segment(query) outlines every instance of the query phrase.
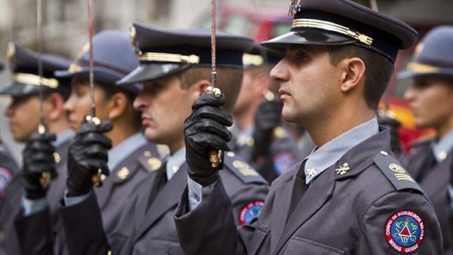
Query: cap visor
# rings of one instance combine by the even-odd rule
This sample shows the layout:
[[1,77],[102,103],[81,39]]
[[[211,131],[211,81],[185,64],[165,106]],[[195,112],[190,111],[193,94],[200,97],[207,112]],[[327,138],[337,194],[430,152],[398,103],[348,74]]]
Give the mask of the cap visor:
[[286,50],[287,46],[292,45],[343,45],[352,44],[356,42],[356,41],[337,34],[311,30],[309,31],[293,31],[274,38],[270,40],[261,43],[262,46],[271,49],[282,51]]
[[[94,73],[94,77],[95,81],[102,82],[109,84],[114,84],[125,75],[122,75],[122,74],[102,68],[96,68],[95,66]],[[89,69],[87,68],[83,68],[80,70],[75,72],[66,70],[55,71],[54,75],[58,78],[63,78],[82,77],[89,78]]]
[[14,82],[10,82],[0,88],[0,95],[5,95],[16,96],[16,97],[33,95],[38,93],[39,91],[38,87],[33,85],[26,84]]
[[135,70],[130,73],[124,78],[117,82],[118,85],[123,85],[137,83],[141,83],[147,81],[158,79],[181,71],[189,67],[191,65],[171,64],[140,64]]
[[426,76],[434,77],[432,76],[439,77],[443,77],[451,79],[453,79],[453,70],[449,69],[440,69],[440,70],[433,72],[419,72],[407,70],[398,73],[397,78],[400,79],[412,79],[420,77],[428,77]]

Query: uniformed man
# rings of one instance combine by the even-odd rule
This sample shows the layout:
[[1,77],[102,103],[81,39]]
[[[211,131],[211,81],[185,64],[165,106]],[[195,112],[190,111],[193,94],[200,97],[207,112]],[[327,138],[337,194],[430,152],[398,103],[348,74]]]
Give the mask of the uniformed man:
[[[56,139],[49,147],[52,152],[51,159],[56,163],[55,167],[56,175],[49,188],[49,192],[39,186],[35,187],[32,183],[39,182],[39,178],[23,166],[21,179],[18,174],[7,189],[4,202],[0,212],[0,222],[2,230],[5,234],[0,243],[0,248],[4,254],[20,254],[18,240],[13,226],[14,218],[21,208],[21,204],[27,212],[30,208],[30,201],[34,200],[39,201],[38,206],[49,206],[51,214],[51,221],[56,221],[56,209],[64,190],[66,175],[66,158],[68,146],[73,133],[70,129],[68,119],[63,107],[65,101],[68,97],[70,92],[69,80],[56,78],[53,73],[57,69],[68,68],[70,61],[60,56],[45,54],[41,55],[43,79],[39,77],[38,62],[39,54],[26,49],[14,43],[9,43],[7,53],[12,74],[11,82],[3,86],[0,91],[0,95],[7,95],[11,97],[11,102],[4,112],[8,118],[10,130],[15,142],[27,142],[26,147],[34,143],[36,137],[32,135],[37,132],[40,121],[40,107],[43,107],[43,120],[49,132],[56,134]],[[29,155],[23,154],[23,163],[29,159]],[[40,100],[40,89],[44,100]]]
[[244,76],[239,96],[234,111],[234,124],[232,130],[233,137],[231,149],[243,157],[257,168],[258,172],[268,181],[271,182],[296,162],[302,156],[299,151],[295,140],[287,130],[281,120],[281,103],[279,99],[276,95],[278,89],[274,82],[269,76],[269,70],[284,56],[280,52],[270,51],[255,44],[250,51],[244,54],[243,58],[244,68]]
[[[189,178],[202,184],[204,188],[195,190],[189,185],[176,211],[176,226],[181,244],[186,254],[384,254],[442,254],[440,227],[430,202],[422,190],[391,153],[389,130],[379,127],[375,113],[380,99],[393,70],[393,65],[399,48],[408,48],[415,42],[417,34],[413,29],[398,20],[384,16],[352,1],[322,0],[292,1],[290,11],[294,16],[291,32],[265,42],[265,46],[286,51],[286,56],[271,70],[271,76],[282,82],[279,91],[283,105],[282,114],[284,119],[298,124],[307,129],[317,148],[305,159],[274,181],[260,214],[254,223],[235,229],[231,212],[231,204],[225,195],[224,188],[217,170],[209,167],[208,151],[199,151],[195,162],[192,154],[187,154]],[[204,104],[185,121],[188,126],[195,118],[219,127],[215,130],[197,129],[197,137],[186,132],[187,152],[196,148],[209,148],[216,149],[226,142],[225,129],[220,128],[222,122],[215,98],[211,97],[212,101]],[[191,203],[192,193],[202,198],[198,205]],[[209,139],[209,145],[199,143]]]
[[[99,225],[100,215],[92,199],[88,199],[77,208],[66,208],[64,218],[68,243],[72,254],[106,254],[109,249],[115,254],[184,254],[179,245],[175,227],[173,222],[174,212],[187,181],[185,155],[193,152],[185,150],[184,131],[184,120],[190,115],[192,102],[203,94],[210,84],[210,33],[205,30],[162,30],[151,28],[138,24],[133,24],[132,39],[137,48],[140,66],[119,83],[126,87],[138,82],[143,83],[143,89],[135,100],[134,107],[141,112],[145,135],[149,141],[166,144],[170,149],[170,155],[163,165],[151,175],[139,189],[139,195],[131,198],[114,232],[106,237],[102,231],[93,231],[92,225]],[[258,214],[267,191],[267,183],[247,164],[238,158],[232,152],[224,156],[222,175],[228,196],[233,204],[233,221],[236,225],[248,223]],[[221,33],[217,38],[217,56],[218,86],[225,90],[229,99],[224,108],[231,111],[240,88],[242,76],[242,54],[251,44],[251,39]],[[85,214],[93,216],[90,220],[81,221],[79,216],[83,209]],[[209,123],[194,123],[194,125],[205,124],[205,128],[210,128]],[[228,119],[224,124],[231,124],[232,120]],[[221,118],[225,119],[225,114],[221,113]],[[200,187],[194,182],[194,188]],[[102,159],[91,159],[98,162]]]
[[[9,183],[13,178],[19,171],[19,168],[15,160],[7,147],[2,141],[0,138],[0,208],[3,201],[3,197],[5,196],[6,190],[7,187]],[[0,71],[2,71],[4,66],[4,65],[1,61],[0,64]]]
[[435,130],[437,135],[433,138],[418,142],[412,146],[411,153],[407,168],[430,198],[438,217],[442,230],[444,245],[444,254],[453,254],[453,190],[452,186],[453,142],[453,26],[441,26],[430,31],[418,45],[414,60],[407,65],[407,70],[399,74],[399,78],[413,78],[413,84],[405,93],[405,98],[409,103],[414,115],[415,125],[419,128],[431,128]]
[[[97,226],[90,225],[90,229],[95,226],[109,234],[117,222],[127,200],[135,192],[138,185],[154,168],[146,161],[160,162],[160,153],[155,145],[147,142],[140,130],[141,126],[139,114],[133,108],[132,104],[137,91],[136,85],[125,88],[116,87],[115,83],[137,67],[138,63],[133,49],[130,44],[127,34],[117,31],[105,30],[93,36],[94,89],[96,109],[96,116],[103,121],[112,121],[110,123],[94,127],[82,121],[85,115],[90,113],[91,108],[89,78],[89,57],[88,48],[84,47],[78,58],[65,70],[57,71],[56,76],[71,78],[71,94],[64,106],[68,113],[71,128],[78,132],[74,138],[69,148],[68,159],[68,175],[66,181],[66,189],[64,200],[66,207],[62,208],[63,213],[68,208],[78,208],[80,200],[95,198],[94,202],[99,207],[103,217],[103,222]],[[29,213],[25,212],[26,217],[20,218],[17,223],[17,227],[21,240],[21,246],[25,254],[50,254],[53,246],[55,254],[66,253],[64,236],[62,231],[63,225],[57,225],[57,241],[53,240],[55,233],[49,232],[48,209],[40,208]],[[93,190],[92,176],[85,168],[73,168],[75,160],[79,165],[90,164],[82,159],[88,155],[93,155],[87,144],[97,139],[101,132],[106,134],[102,138],[102,147],[105,154],[94,152],[95,157],[108,158],[108,166],[111,171],[102,173],[109,176],[103,182],[101,187]],[[82,222],[85,216],[83,210],[78,216],[78,221]],[[100,165],[98,168],[107,169]],[[33,166],[33,161],[28,164]],[[85,181],[88,176],[89,180]]]

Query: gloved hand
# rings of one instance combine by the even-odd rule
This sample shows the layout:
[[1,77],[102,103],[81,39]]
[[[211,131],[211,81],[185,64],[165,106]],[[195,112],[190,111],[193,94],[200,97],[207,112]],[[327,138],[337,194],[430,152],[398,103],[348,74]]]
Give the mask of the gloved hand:
[[29,199],[39,199],[45,197],[50,184],[50,180],[57,176],[54,155],[55,149],[52,143],[56,138],[55,134],[43,133],[45,134],[34,133],[27,142],[22,154],[23,156],[23,183],[25,190],[25,196]]
[[390,129],[391,139],[391,148],[395,155],[400,156],[402,152],[402,151],[399,134],[399,129],[401,125],[401,123],[397,120],[388,116],[384,115],[385,116],[378,116],[378,122],[379,124],[387,127]]
[[275,98],[274,100],[270,100],[264,99],[259,106],[255,114],[255,126],[253,134],[254,142],[252,153],[252,159],[255,160],[259,156],[263,156],[267,155],[270,151],[270,147],[272,142],[273,136],[273,130],[280,125],[281,119],[281,103],[279,99]]
[[[231,132],[225,127],[232,125],[232,116],[219,107],[225,105],[225,99],[223,95],[219,98],[208,95],[202,95],[193,104],[192,109],[192,113],[185,121],[185,129],[186,161],[189,167],[188,174],[191,179],[204,186],[208,185],[217,180],[218,176],[217,170],[222,168],[222,163],[217,167],[212,167],[209,157],[210,150],[220,150],[225,151],[229,150],[227,143],[231,140]],[[223,162],[223,154],[221,160]]]
[[78,196],[86,194],[92,190],[93,184],[92,176],[97,175],[99,168],[105,176],[109,176],[109,171],[107,163],[108,159],[108,150],[112,147],[111,140],[104,136],[103,133],[112,130],[112,123],[109,121],[100,123],[100,125],[96,125],[87,121],[84,119],[80,128],[69,147],[68,154],[68,173],[67,184],[68,196]]

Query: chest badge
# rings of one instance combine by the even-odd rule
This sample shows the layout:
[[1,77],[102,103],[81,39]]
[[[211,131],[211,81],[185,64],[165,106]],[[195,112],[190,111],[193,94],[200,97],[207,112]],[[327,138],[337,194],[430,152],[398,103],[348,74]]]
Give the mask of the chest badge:
[[392,215],[387,221],[385,228],[385,234],[388,244],[394,249],[400,253],[405,254],[411,254],[420,248],[421,242],[424,238],[424,224],[422,218],[414,212],[409,210],[402,210]]

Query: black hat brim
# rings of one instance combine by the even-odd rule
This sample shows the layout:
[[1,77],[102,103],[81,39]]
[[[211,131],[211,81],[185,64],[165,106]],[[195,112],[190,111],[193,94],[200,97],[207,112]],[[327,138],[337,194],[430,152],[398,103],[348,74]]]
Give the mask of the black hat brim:
[[262,46],[271,49],[281,51],[285,51],[289,45],[344,45],[353,44],[357,42],[352,39],[333,33],[311,30],[306,31],[292,31],[267,41],[261,43]]
[[439,68],[441,69],[439,69],[435,71],[424,72],[420,72],[408,70],[403,71],[399,73],[398,72],[397,78],[400,79],[411,79],[425,77],[442,77],[450,79],[453,79],[453,69]]
[[34,85],[22,83],[14,82],[10,82],[0,88],[0,95],[9,95],[15,97],[19,97],[37,95],[39,92],[39,87]]
[[136,83],[142,83],[148,81],[159,79],[182,71],[190,67],[192,65],[184,64],[140,64],[135,70],[130,73],[124,78],[117,82],[118,85],[122,86],[131,84]]

